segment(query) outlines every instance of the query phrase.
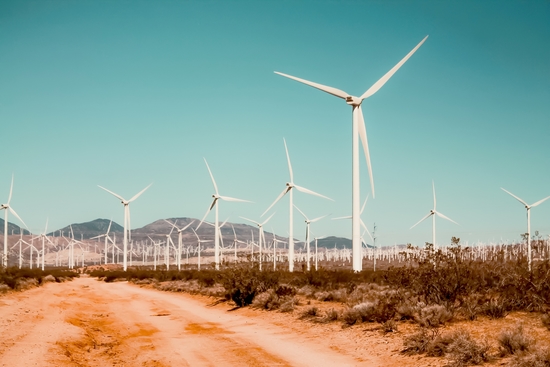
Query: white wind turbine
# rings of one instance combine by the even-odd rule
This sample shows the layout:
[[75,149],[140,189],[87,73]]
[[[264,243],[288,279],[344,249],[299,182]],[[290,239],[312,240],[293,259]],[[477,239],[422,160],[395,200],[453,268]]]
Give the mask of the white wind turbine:
[[153,184],[152,183],[138,193],[129,200],[125,199],[119,195],[103,187],[98,185],[99,187],[108,192],[119,199],[124,206],[124,228],[123,251],[123,270],[126,271],[127,269],[127,253],[128,241],[131,240],[131,236],[130,215],[129,204],[136,199]]
[[275,73],[313,87],[340,98],[344,99],[346,103],[352,106],[352,218],[353,271],[362,271],[362,246],[360,236],[359,208],[360,204],[359,165],[359,148],[358,139],[360,138],[364,149],[370,180],[373,197],[374,199],[374,185],[365,125],[361,105],[365,99],[375,94],[393,75],[417,50],[425,41],[427,36],[395,66],[374,84],[360,97],[353,96],[341,90],[278,72]]
[[196,233],[195,229],[191,228],[197,238],[198,243],[197,247],[198,259],[198,269],[200,272],[201,262],[201,254],[200,256],[201,250],[201,243],[207,242],[211,242],[211,240],[201,240],[197,233]]
[[321,197],[330,200],[334,200],[325,196],[312,191],[303,187],[294,184],[292,168],[288,151],[285,138],[283,138],[287,159],[289,171],[290,178],[290,182],[286,182],[286,186],[282,192],[275,200],[265,211],[261,216],[263,216],[287,193],[289,193],[289,234],[288,249],[289,271],[293,273],[294,263],[294,250],[293,227],[293,188],[301,192]]
[[527,236],[528,258],[528,267],[530,272],[531,270],[532,256],[531,252],[530,229],[530,209],[539,205],[545,201],[550,198],[550,196],[540,200],[533,204],[529,205],[523,200],[503,188],[500,188],[504,191],[516,199],[524,205],[527,211]]
[[244,217],[241,217],[241,218],[253,223],[254,223],[258,226],[259,230],[259,269],[261,272],[262,268],[262,240],[264,243],[264,247],[265,245],[265,238],[264,234],[263,227],[274,215],[276,213],[273,213],[273,214],[266,219],[266,220],[261,223]]
[[194,223],[194,220],[192,221],[184,227],[180,229],[174,224],[167,220],[164,220],[168,223],[175,228],[178,232],[178,253],[177,257],[178,257],[177,263],[178,269],[179,271],[181,268],[181,264],[182,244],[182,233],[189,227]]
[[109,224],[108,228],[105,234],[100,235],[90,238],[91,239],[96,239],[96,237],[99,241],[99,238],[104,237],[104,255],[105,259],[104,263],[107,264],[108,260],[108,247],[107,243],[108,239],[111,243],[115,243],[114,242],[110,237],[109,234],[112,223],[112,219]]
[[[326,215],[312,219],[310,220],[295,204],[295,207],[302,215],[305,219],[306,227],[306,235],[305,235],[307,247],[307,271],[310,271],[310,224],[318,221],[326,217],[328,215]],[[317,269],[317,259],[316,261],[316,271]],[[316,251],[316,256],[317,254],[317,249]]]
[[6,204],[1,204],[0,210],[5,210],[4,225],[4,242],[2,260],[2,264],[3,268],[7,268],[8,264],[8,210],[23,223],[24,227],[28,229],[24,222],[10,205],[13,189],[13,184],[14,178],[12,174],[12,179],[10,189],[8,200]]
[[411,229],[429,217],[432,216],[432,240],[434,248],[436,248],[436,232],[435,219],[436,215],[442,218],[454,223],[458,225],[458,223],[449,218],[436,210],[436,198],[434,182],[432,182],[433,193],[434,205],[433,209],[424,217],[418,222],[409,229]]
[[219,244],[219,221],[218,206],[217,204],[219,199],[226,201],[239,202],[251,202],[249,201],[220,195],[215,181],[212,173],[206,160],[204,159],[212,181],[215,190],[215,194],[211,195],[214,199],[196,229],[197,231],[204,221],[206,217],[213,207],[215,206],[215,224],[214,222],[215,230],[215,237],[214,241],[215,253],[215,266],[216,270],[219,270],[219,264],[220,260],[219,251],[220,251]]

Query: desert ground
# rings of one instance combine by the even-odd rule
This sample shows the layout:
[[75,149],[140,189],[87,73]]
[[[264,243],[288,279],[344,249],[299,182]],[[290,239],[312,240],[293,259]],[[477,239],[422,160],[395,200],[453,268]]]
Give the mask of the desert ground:
[[[345,328],[338,323],[318,324],[298,318],[296,314],[287,314],[243,308],[235,309],[210,297],[160,291],[125,282],[106,283],[85,275],[70,282],[49,284],[22,292],[9,293],[0,297],[0,366],[409,366],[445,366],[445,359],[421,356],[406,356],[401,353],[403,336],[414,332],[416,325],[402,323],[396,333],[383,333],[374,323]],[[505,327],[521,322],[540,340],[548,338],[536,315],[517,313],[498,321],[484,320],[461,325],[472,330],[477,338],[494,335]],[[493,365],[502,365],[502,359]],[[461,327],[455,324],[451,328]]]

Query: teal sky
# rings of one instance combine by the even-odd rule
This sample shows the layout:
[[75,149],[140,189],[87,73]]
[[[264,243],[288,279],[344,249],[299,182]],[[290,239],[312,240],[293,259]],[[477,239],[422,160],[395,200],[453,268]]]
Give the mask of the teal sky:
[[[152,181],[154,185],[131,205],[133,229],[167,217],[203,217],[214,191],[203,158],[207,158],[222,195],[251,200],[253,204],[221,202],[220,218],[243,223],[239,216],[257,219],[282,190],[288,179],[283,137],[287,140],[296,183],[335,199],[334,203],[297,192],[295,202],[310,218],[332,213],[333,217],[351,215],[351,108],[339,99],[272,73],[279,71],[361,95],[428,34],[428,40],[377,94],[363,102],[377,197],[369,202],[362,218],[371,227],[376,222],[379,245],[410,242],[419,245],[431,240],[430,220],[408,230],[432,208],[431,182],[435,180],[439,211],[461,224],[437,221],[438,242],[447,243],[452,235],[470,241],[517,240],[526,229],[525,208],[499,188],[503,187],[532,204],[550,194],[550,1],[541,1],[91,1],[0,1],[0,133],[3,153],[0,165],[0,201],[6,202],[12,173],[16,176],[11,204],[33,232],[42,231],[48,217],[50,230],[99,218],[110,218],[122,224],[123,205],[96,185],[101,185],[129,199]],[[351,237],[351,221],[322,220],[311,227],[313,234]],[[550,234],[550,200],[532,210],[532,228],[546,237]],[[288,198],[283,198],[267,228],[285,236],[288,229]],[[371,192],[364,158],[361,162],[361,195]],[[302,239],[305,226],[296,211],[295,236]]]

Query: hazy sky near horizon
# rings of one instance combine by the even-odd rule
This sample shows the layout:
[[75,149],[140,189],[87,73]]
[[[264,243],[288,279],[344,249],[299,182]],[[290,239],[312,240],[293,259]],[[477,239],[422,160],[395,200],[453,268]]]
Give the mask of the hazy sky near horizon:
[[[101,185],[128,199],[152,182],[151,188],[130,205],[133,229],[164,217],[203,217],[214,190],[203,159],[207,159],[222,195],[250,200],[255,203],[220,202],[220,219],[244,223],[240,216],[258,220],[289,179],[282,138],[286,138],[297,184],[333,198],[334,202],[296,192],[295,204],[311,218],[329,214],[333,217],[351,215],[351,108],[340,99],[272,73],[278,71],[361,95],[427,35],[427,41],[377,94],[364,101],[363,106],[373,168],[376,198],[370,198],[362,218],[371,228],[376,222],[378,245],[431,242],[431,219],[410,230],[432,207],[432,179],[437,192],[437,209],[461,226],[437,218],[437,242],[446,244],[453,235],[469,241],[517,240],[526,229],[525,207],[501,190],[501,186],[530,203],[550,195],[550,1],[542,1],[144,1],[4,1],[0,2],[0,122],[3,152],[0,167],[0,202],[7,201],[12,173],[15,177],[12,205],[33,232],[41,232],[48,217],[50,230],[102,217],[123,223],[123,208],[118,200],[96,186]],[[310,227],[314,235],[351,236],[351,221],[323,219]],[[286,237],[288,229],[288,198],[284,198],[273,208],[276,214],[266,228]],[[550,234],[550,200],[532,210],[532,228],[546,237]],[[361,197],[371,193],[367,169],[361,150]],[[295,237],[302,240],[305,226],[299,213],[295,212]],[[21,225],[12,215],[8,221]]]

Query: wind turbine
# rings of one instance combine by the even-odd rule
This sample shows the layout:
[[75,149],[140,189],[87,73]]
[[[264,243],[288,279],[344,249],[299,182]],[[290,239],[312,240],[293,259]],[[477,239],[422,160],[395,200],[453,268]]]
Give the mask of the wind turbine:
[[[307,271],[310,271],[310,224],[318,221],[326,217],[328,215],[326,215],[312,219],[310,220],[295,204],[295,207],[302,215],[305,219],[306,227],[306,233],[305,238],[306,236],[307,252]],[[316,259],[316,263],[317,265],[317,261]],[[317,271],[317,267],[316,265],[316,269]],[[316,254],[317,256],[317,251]]]
[[432,181],[433,194],[434,202],[434,206],[432,210],[424,217],[418,222],[409,229],[413,228],[420,223],[431,216],[432,216],[432,233],[433,243],[434,249],[436,246],[436,238],[435,219],[436,215],[442,218],[454,223],[458,225],[458,223],[449,218],[436,210],[436,198],[434,182]]
[[290,182],[286,182],[286,186],[282,192],[275,200],[265,211],[261,216],[264,216],[285,194],[289,193],[289,239],[288,243],[289,247],[288,249],[289,271],[293,273],[294,263],[294,250],[293,227],[293,188],[299,191],[312,195],[318,196],[330,200],[334,200],[327,197],[295,184],[293,178],[293,173],[289,155],[285,139],[283,138],[287,159],[289,171],[290,178]]
[[128,233],[131,231],[130,220],[130,215],[129,204],[136,199],[153,184],[152,183],[138,193],[129,200],[125,199],[119,195],[103,187],[98,185],[102,189],[108,192],[119,199],[124,206],[124,228],[123,251],[123,270],[126,271],[127,269],[127,254],[128,240],[131,239],[131,233]]
[[201,248],[201,243],[207,242],[211,242],[211,240],[201,240],[197,233],[196,233],[195,229],[192,228],[192,229],[194,233],[197,238],[198,244],[197,250],[198,256],[198,271],[200,271],[201,261],[201,254],[200,256]]
[[7,204],[1,204],[0,210],[5,210],[4,225],[4,242],[2,260],[2,264],[3,268],[7,268],[8,264],[8,210],[23,223],[26,228],[28,229],[24,222],[10,205],[13,189],[13,185],[14,177],[12,174],[12,179]]
[[527,236],[528,258],[528,267],[530,272],[531,270],[532,256],[531,252],[530,229],[530,209],[539,205],[545,201],[550,198],[550,196],[540,200],[534,204],[528,205],[525,201],[508,191],[503,188],[500,188],[504,191],[516,199],[524,205],[527,211]]
[[362,246],[360,238],[360,225],[359,218],[360,196],[359,173],[359,147],[358,140],[360,136],[365,154],[370,180],[373,197],[374,199],[374,184],[368,146],[366,130],[361,105],[363,100],[375,94],[393,75],[417,50],[425,41],[427,36],[395,66],[374,84],[360,97],[353,96],[341,90],[278,72],[274,72],[280,75],[308,85],[345,100],[347,104],[352,106],[352,218],[353,271],[362,271]]
[[262,240],[263,240],[265,244],[265,238],[264,234],[263,227],[274,215],[276,213],[273,213],[273,214],[266,219],[266,220],[261,223],[244,217],[241,217],[241,218],[256,224],[258,226],[259,230],[259,269],[261,272],[262,268]]
[[192,221],[184,227],[180,229],[176,225],[172,223],[167,220],[164,220],[168,223],[174,227],[178,232],[178,258],[177,262],[178,270],[182,269],[181,268],[181,264],[182,244],[182,235],[183,231],[184,231],[194,223],[194,220]]
[[107,264],[108,260],[108,247],[107,243],[108,239],[111,243],[114,243],[112,239],[110,238],[109,234],[112,223],[112,219],[109,224],[108,228],[105,234],[100,235],[90,238],[91,239],[98,239],[102,237],[105,237],[104,244],[104,248],[105,264]]
[[241,202],[250,202],[250,201],[239,199],[234,198],[220,195],[215,181],[206,159],[204,158],[205,162],[211,178],[216,193],[212,195],[213,199],[212,203],[206,212],[204,216],[199,224],[196,229],[197,231],[204,221],[206,217],[210,211],[214,206],[216,207],[215,212],[215,237],[214,241],[215,253],[215,266],[216,270],[219,270],[219,264],[220,260],[219,251],[219,224],[218,207],[217,203],[219,199],[226,201]]

